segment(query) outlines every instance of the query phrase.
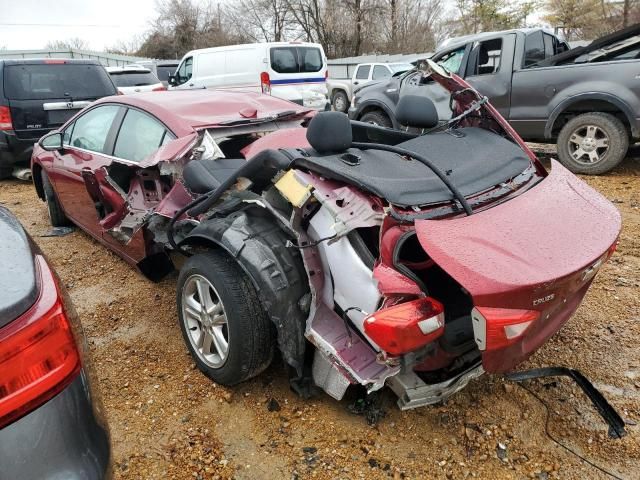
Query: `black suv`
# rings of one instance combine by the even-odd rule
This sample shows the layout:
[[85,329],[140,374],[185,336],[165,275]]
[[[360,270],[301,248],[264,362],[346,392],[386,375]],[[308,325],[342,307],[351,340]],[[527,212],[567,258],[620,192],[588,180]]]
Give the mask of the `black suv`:
[[0,60],[0,179],[10,176],[14,165],[21,164],[28,167],[33,145],[40,137],[63,124],[80,109],[99,98],[117,94],[117,90],[108,74],[97,60],[45,59],[34,59],[32,60]]

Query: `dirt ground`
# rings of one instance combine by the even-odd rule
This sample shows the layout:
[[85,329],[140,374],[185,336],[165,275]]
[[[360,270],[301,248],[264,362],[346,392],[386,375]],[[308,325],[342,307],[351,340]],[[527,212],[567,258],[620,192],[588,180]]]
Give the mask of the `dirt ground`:
[[[546,408],[530,392],[499,377],[484,376],[442,405],[400,412],[390,392],[381,395],[381,406],[386,415],[373,426],[348,408],[354,397],[338,402],[324,395],[305,402],[289,390],[285,368],[279,360],[257,378],[232,389],[215,385],[194,367],[180,334],[175,306],[175,275],[159,284],[151,283],[80,230],[63,237],[43,237],[50,229],[44,204],[38,200],[31,184],[17,181],[0,182],[0,201],[14,211],[54,265],[66,285],[84,324],[111,433],[113,448],[113,470],[115,479],[237,479],[472,478],[596,479],[609,477],[553,442],[545,432]],[[640,479],[640,347],[640,160],[631,158],[607,176],[583,178],[617,205],[623,215],[624,226],[617,252],[597,277],[580,310],[524,367],[560,365],[579,369],[596,384],[627,421],[628,436],[620,440],[609,439],[605,425],[581,391],[567,380],[537,380],[527,384],[549,407],[548,432],[566,446],[623,479]]]

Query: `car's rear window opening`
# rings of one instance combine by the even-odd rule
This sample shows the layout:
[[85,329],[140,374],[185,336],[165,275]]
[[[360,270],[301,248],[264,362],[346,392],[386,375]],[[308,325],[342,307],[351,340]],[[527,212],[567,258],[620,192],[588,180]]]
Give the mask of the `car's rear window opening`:
[[18,65],[6,65],[4,71],[4,86],[6,97],[15,100],[39,100],[61,98],[81,99],[86,98],[97,98],[112,95],[116,93],[107,73],[101,65],[74,64],[20,64]]
[[150,72],[111,72],[110,74],[117,87],[128,87],[145,86],[160,83],[157,77]]
[[177,67],[177,65],[173,66],[174,65],[168,66],[158,65],[156,68],[158,79],[162,81],[168,81],[169,76],[174,74],[175,71]]
[[292,46],[288,47],[275,47],[270,49],[270,61],[272,69],[278,73],[308,73],[317,72],[321,70],[323,66],[322,54],[319,48],[311,47],[301,47]]

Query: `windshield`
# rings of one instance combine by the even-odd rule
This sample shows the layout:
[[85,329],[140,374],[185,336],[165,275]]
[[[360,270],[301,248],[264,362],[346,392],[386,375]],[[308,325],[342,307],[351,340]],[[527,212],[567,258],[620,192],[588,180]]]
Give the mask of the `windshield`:
[[17,100],[35,100],[70,97],[75,99],[88,98],[100,98],[106,96],[114,95],[116,91],[107,73],[102,66],[89,64],[44,63],[40,64],[29,64],[7,65],[4,70],[4,89],[7,98]]
[[461,66],[465,51],[465,46],[455,50],[447,53],[437,60],[437,63],[445,68],[448,72],[459,74]]
[[157,65],[156,68],[157,73],[159,80],[164,81],[168,81],[169,76],[174,74],[175,70],[176,70],[177,64],[175,65]]
[[151,85],[160,83],[157,77],[150,72],[111,72],[110,74],[117,87],[130,87]]

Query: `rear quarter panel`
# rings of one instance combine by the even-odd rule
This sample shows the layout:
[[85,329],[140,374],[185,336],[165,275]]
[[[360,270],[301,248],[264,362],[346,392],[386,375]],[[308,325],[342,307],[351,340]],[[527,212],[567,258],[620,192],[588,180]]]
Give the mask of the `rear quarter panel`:
[[548,121],[552,121],[565,109],[575,102],[591,97],[609,101],[625,112],[637,134],[637,121],[636,117],[640,117],[640,80],[636,77],[639,73],[640,61],[636,60],[606,62],[542,67],[514,71],[512,82],[510,121],[524,139],[534,139],[551,138],[549,128],[545,131]]

